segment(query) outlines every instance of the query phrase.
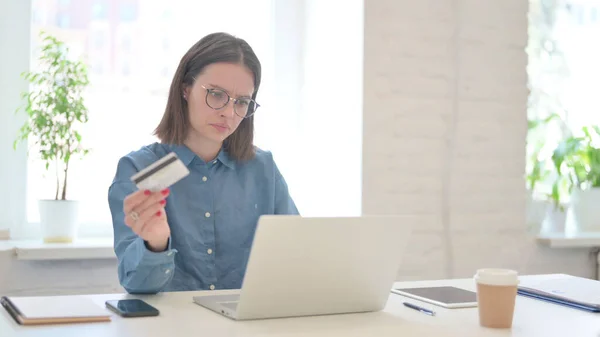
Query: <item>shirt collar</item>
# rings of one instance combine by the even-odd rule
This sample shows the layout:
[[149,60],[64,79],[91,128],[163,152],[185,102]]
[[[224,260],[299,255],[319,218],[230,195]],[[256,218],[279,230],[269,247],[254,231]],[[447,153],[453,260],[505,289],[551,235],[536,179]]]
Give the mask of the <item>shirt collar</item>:
[[173,151],[186,166],[189,166],[192,162],[196,156],[188,147],[182,144],[180,145],[170,145],[168,146],[171,151]]
[[223,148],[222,148],[217,157],[217,161],[218,159],[220,162],[226,166],[231,169],[235,169],[235,162],[229,155],[227,151]]
[[[201,162],[204,161],[201,159],[185,145],[181,144],[182,145],[170,145],[170,150],[176,153],[180,160],[188,167],[195,159]],[[235,162],[223,147],[214,161],[218,160],[223,164],[229,168],[235,169]]]

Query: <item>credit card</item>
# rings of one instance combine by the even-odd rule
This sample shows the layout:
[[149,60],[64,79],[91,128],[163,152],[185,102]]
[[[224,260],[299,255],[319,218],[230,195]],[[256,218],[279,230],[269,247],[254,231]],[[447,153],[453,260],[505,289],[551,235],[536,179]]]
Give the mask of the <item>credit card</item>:
[[131,177],[132,182],[141,190],[148,190],[155,192],[163,190],[169,187],[185,177],[190,173],[185,165],[177,156],[173,151],[167,155],[143,169]]

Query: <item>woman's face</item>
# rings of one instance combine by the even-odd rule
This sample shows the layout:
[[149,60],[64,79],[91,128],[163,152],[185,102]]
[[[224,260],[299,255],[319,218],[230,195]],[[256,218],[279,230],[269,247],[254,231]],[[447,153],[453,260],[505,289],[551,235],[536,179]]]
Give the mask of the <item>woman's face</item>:
[[[189,119],[191,126],[189,139],[193,141],[213,142],[219,145],[236,130],[243,118],[234,112],[234,105],[239,113],[243,110],[244,98],[251,98],[254,91],[253,73],[242,64],[222,63],[215,63],[205,67],[202,73],[197,76],[193,86],[186,88],[184,94],[188,104]],[[217,110],[208,105],[206,101],[217,108],[221,106],[217,103],[227,101],[228,94],[231,98],[225,106]],[[233,104],[235,99],[240,99],[239,104]],[[209,89],[220,89],[213,91]],[[209,95],[207,100],[207,89]]]

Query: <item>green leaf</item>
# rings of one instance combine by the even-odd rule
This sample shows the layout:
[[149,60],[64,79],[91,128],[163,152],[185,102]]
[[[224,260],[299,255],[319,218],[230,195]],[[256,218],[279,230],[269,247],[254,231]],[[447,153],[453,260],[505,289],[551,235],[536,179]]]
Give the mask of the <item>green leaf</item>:
[[559,205],[560,201],[559,183],[557,180],[552,186],[551,198],[554,202],[555,206]]

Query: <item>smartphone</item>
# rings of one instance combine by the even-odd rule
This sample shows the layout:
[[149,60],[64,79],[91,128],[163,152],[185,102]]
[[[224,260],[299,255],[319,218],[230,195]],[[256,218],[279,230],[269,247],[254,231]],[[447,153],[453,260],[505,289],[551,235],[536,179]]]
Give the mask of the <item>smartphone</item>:
[[159,311],[155,308],[142,300],[138,299],[125,299],[123,300],[109,300],[105,302],[107,307],[114,312],[123,317],[138,317],[155,316],[159,315]]

